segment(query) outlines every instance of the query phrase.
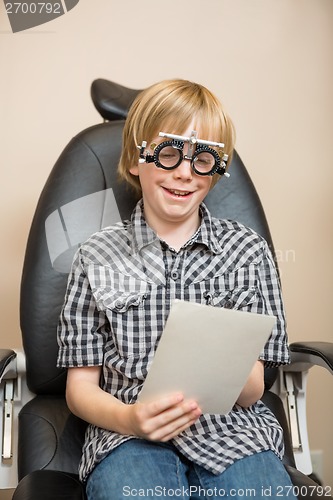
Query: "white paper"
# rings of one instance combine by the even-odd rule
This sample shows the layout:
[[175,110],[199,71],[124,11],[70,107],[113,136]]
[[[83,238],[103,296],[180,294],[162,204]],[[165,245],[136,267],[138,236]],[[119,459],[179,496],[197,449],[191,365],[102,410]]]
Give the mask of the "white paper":
[[167,394],[180,391],[188,398],[195,398],[204,413],[227,414],[235,404],[253,366],[269,337],[276,320],[273,316],[220,308],[177,300],[174,301],[152,364],[139,397],[139,401],[146,402]]

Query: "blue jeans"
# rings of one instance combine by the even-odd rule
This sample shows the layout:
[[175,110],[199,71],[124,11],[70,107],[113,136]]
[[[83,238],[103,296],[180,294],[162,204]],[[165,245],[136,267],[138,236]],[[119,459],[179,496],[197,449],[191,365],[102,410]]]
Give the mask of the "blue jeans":
[[142,498],[174,497],[178,499],[209,500],[225,497],[230,497],[234,499],[248,500],[248,497],[272,499],[279,498],[294,499],[291,480],[279,458],[272,451],[266,451],[238,460],[219,475],[215,475],[185,458],[174,446],[168,443],[159,443],[135,439],[131,439],[118,447],[97,465],[88,479],[86,489],[88,500],[113,500],[137,497]]

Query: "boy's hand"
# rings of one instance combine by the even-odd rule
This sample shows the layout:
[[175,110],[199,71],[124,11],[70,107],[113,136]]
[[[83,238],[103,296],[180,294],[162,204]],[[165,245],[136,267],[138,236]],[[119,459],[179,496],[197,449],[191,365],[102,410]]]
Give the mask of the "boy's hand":
[[179,434],[194,423],[202,413],[197,403],[193,400],[184,400],[183,394],[173,394],[159,399],[150,403],[142,403],[138,402],[132,405],[127,405],[128,417],[128,424],[131,431],[130,434],[149,440],[166,442]]

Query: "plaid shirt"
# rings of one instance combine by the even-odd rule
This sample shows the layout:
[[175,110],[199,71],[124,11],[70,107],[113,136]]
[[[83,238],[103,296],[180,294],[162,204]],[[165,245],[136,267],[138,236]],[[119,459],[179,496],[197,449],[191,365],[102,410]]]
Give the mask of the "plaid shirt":
[[[264,239],[253,231],[236,222],[212,218],[205,205],[201,205],[201,226],[192,238],[177,252],[161,241],[145,221],[142,203],[138,202],[130,220],[105,229],[93,235],[77,252],[69,278],[65,302],[61,313],[58,332],[59,351],[58,366],[65,367],[102,366],[102,388],[128,405],[136,401],[150,366],[173,299],[179,299],[254,312],[273,314],[277,317],[276,325],[260,357],[269,366],[289,363],[289,356],[279,282],[271,254]],[[235,461],[251,454],[270,449],[281,458],[284,450],[282,429],[271,412],[262,402],[258,402],[246,409],[237,405],[226,415],[204,414],[188,429],[171,441],[190,460],[217,474],[222,472]],[[120,444],[133,437],[88,425],[80,468],[80,477],[84,481],[95,465]]]

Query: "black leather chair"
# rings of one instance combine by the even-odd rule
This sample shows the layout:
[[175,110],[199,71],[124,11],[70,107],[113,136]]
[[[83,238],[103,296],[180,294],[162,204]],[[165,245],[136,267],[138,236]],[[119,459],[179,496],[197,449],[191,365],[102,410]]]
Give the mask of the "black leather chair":
[[[78,479],[77,473],[86,424],[69,412],[65,400],[66,371],[56,368],[57,347],[56,326],[66,287],[68,262],[78,244],[70,245],[71,235],[65,219],[61,221],[68,246],[52,259],[50,253],[46,222],[54,214],[65,213],[61,208],[85,197],[111,189],[121,218],[128,218],[137,200],[124,184],[118,184],[116,167],[120,153],[123,122],[129,106],[137,92],[104,80],[96,80],[92,86],[92,98],[106,122],[88,128],[72,139],[59,158],[50,174],[39,200],[33,220],[27,244],[21,287],[21,326],[26,365],[27,384],[34,397],[21,409],[19,417],[18,468],[18,483],[13,500],[34,500],[85,499],[84,489]],[[235,153],[230,169],[231,175],[230,179],[222,178],[205,200],[214,215],[225,218],[233,218],[253,228],[265,237],[274,251],[270,233],[263,209],[253,184],[239,156]],[[284,462],[296,486],[308,486],[308,497],[314,499],[322,496],[314,490],[316,483],[296,470],[288,424],[281,399],[270,390],[278,374],[278,369],[266,369],[266,383],[265,402],[275,412],[285,431],[286,452]],[[331,345],[314,345],[297,344],[291,348],[300,357],[302,350],[308,349],[311,355],[301,359],[312,364],[318,360],[332,371],[333,354]],[[6,375],[6,367],[15,365],[15,353],[9,350],[2,351],[0,370]],[[100,226],[108,224],[108,212],[103,202],[99,209]],[[320,347],[326,348],[326,355],[321,352]],[[307,497],[304,487],[302,499]]]

